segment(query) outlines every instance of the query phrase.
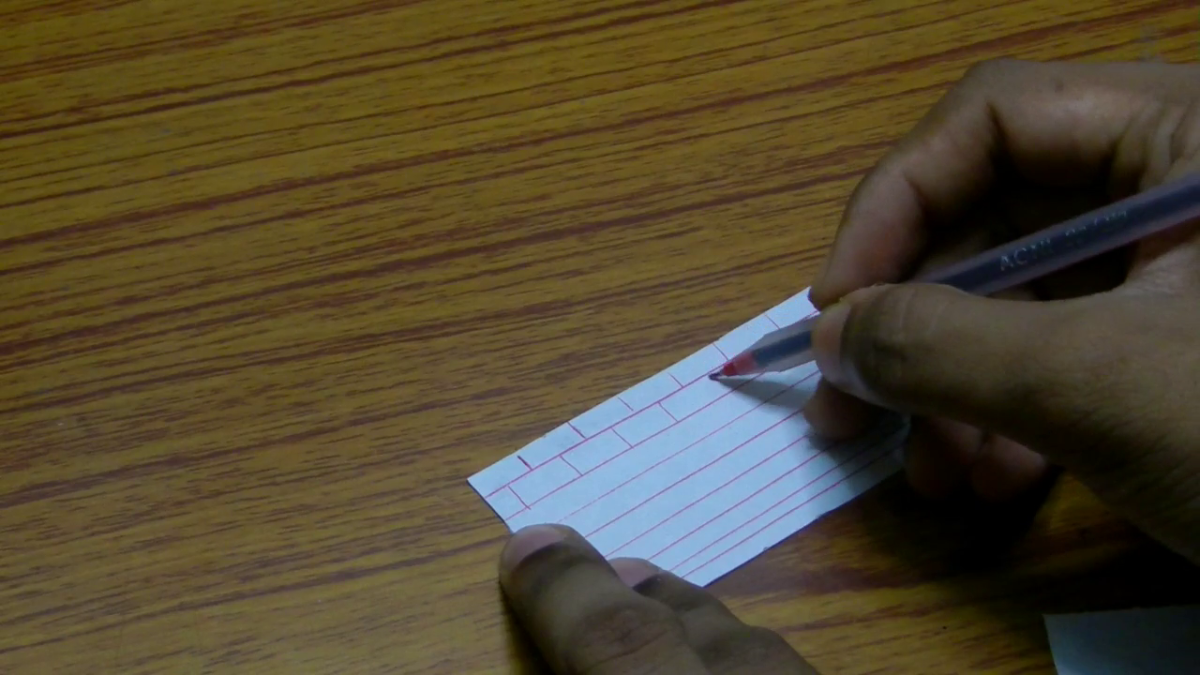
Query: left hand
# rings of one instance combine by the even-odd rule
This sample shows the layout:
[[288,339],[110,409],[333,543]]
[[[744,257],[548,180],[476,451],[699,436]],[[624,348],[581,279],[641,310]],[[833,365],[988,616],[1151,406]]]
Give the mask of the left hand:
[[555,674],[630,675],[668,673],[672,675],[818,675],[777,633],[743,624],[725,606],[701,588],[639,559],[618,559],[608,562],[576,532],[558,525],[540,525],[521,530],[509,542],[501,555],[500,584],[515,614]]

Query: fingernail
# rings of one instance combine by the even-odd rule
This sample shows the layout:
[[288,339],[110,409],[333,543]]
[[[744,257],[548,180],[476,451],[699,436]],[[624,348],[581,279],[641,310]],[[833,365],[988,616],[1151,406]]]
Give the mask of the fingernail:
[[813,333],[813,352],[817,365],[825,379],[840,388],[847,384],[841,361],[841,353],[842,335],[850,313],[850,306],[843,302],[839,302],[821,313]]
[[625,584],[632,588],[661,572],[660,568],[644,560],[632,558],[619,558],[610,561],[610,565]]
[[568,533],[564,529],[554,525],[534,525],[522,529],[515,533],[504,548],[501,557],[501,570],[506,572],[515,569],[520,563],[531,555],[549,546],[565,540]]

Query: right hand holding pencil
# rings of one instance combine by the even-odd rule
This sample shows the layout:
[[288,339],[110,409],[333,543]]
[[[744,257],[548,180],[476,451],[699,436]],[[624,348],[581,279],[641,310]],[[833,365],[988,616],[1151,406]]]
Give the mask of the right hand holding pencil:
[[1005,501],[1037,483],[1052,462],[1069,469],[1121,514],[1192,560],[1200,562],[1200,295],[1200,224],[1185,226],[990,300],[939,287],[891,284],[1144,189],[1200,171],[1200,67],[1156,64],[1090,64],[998,62],[974,68],[858,186],[845,212],[834,248],[810,295],[824,315],[814,334],[815,353],[825,379],[805,413],[816,429],[834,438],[854,435],[868,423],[874,405],[915,414],[905,462],[911,484],[926,495],[943,496],[968,486],[985,498]]
[[[1175,549],[1200,563],[1200,300],[1200,223],[1143,241],[1132,251],[1097,259],[994,300],[931,285],[887,285],[1200,168],[1200,67],[1142,64],[1085,65],[1010,63],[989,64],[973,70],[861,184],[850,201],[828,265],[810,293],[822,314],[812,338],[824,379],[805,414],[825,436],[848,437],[864,429],[879,406],[915,414],[906,460],[910,481],[925,494],[943,495],[968,485],[985,498],[1000,500],[1016,496],[1041,479],[1051,461],[1067,467],[1116,508]],[[501,557],[501,585],[516,616],[555,672],[763,673],[797,675],[816,672],[779,635],[741,623],[711,594],[637,559],[606,562],[576,533],[557,526],[535,526],[516,534]]]

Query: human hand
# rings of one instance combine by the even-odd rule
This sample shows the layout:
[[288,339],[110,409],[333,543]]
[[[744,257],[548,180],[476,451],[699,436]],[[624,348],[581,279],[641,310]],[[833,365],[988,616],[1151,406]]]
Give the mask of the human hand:
[[1000,62],[974,68],[858,186],[845,212],[833,250],[810,295],[824,312],[813,337],[817,361],[825,379],[805,413],[817,430],[835,438],[856,434],[872,415],[869,404],[914,414],[913,429],[904,460],[911,484],[926,495],[947,495],[968,483],[982,497],[1003,501],[1024,491],[1044,474],[1050,461],[1063,465],[1123,515],[1194,561],[1200,561],[1200,418],[1195,414],[1200,387],[1200,229],[1187,225],[1016,291],[1003,299],[985,299],[930,285],[874,286],[908,278],[1129,194],[1200,171],[1200,67],[1156,64],[1087,64]]
[[674,675],[817,675],[814,670],[775,632],[745,625],[706,591],[642,560],[619,559],[608,562],[574,531],[558,525],[540,525],[521,530],[509,541],[500,558],[501,586],[516,616],[556,674],[623,675],[670,673]]

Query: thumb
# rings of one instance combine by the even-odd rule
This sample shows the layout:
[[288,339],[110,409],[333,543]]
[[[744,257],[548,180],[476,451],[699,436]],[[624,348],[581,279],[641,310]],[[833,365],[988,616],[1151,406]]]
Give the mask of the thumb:
[[812,337],[818,365],[831,384],[870,402],[911,414],[949,418],[998,433],[1037,451],[1070,470],[1112,507],[1192,561],[1200,562],[1200,543],[1196,538],[1200,500],[1200,419],[1193,404],[1200,395],[1200,352],[1194,347],[1200,324],[1194,296],[1165,297],[1116,292],[1054,302],[1012,301],[975,297],[947,288],[922,284],[861,289],[822,313]]
[[[1059,448],[1063,440],[1079,444],[1078,427],[1086,420],[1120,421],[1124,414],[1109,346],[1117,342],[1112,333],[1120,326],[1097,326],[1098,321],[1119,324],[1111,311],[1096,311],[1094,299],[1042,302],[987,299],[942,286],[906,284],[874,287],[857,291],[822,313],[814,332],[814,353],[824,377],[837,388],[882,407],[918,415],[946,417],[1000,433],[1029,446]],[[1110,397],[1099,396],[1096,385],[1098,377],[1109,378]]]

